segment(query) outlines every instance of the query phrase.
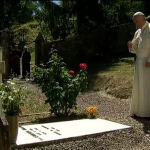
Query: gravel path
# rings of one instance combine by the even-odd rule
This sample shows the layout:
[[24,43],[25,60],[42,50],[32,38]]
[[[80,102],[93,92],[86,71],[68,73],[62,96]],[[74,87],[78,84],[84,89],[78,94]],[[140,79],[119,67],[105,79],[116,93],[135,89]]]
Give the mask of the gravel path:
[[99,117],[103,119],[105,119],[132,126],[134,128],[130,129],[124,130],[107,133],[105,133],[96,137],[92,137],[86,138],[82,140],[73,141],[65,142],[67,143],[54,144],[46,146],[33,148],[27,148],[23,150],[150,150],[150,121],[146,119],[134,119],[130,117],[129,116],[129,101],[125,100],[120,100],[118,99],[105,97],[98,93],[89,92],[79,97],[78,103],[78,107],[85,109],[86,107],[96,105],[99,109]]

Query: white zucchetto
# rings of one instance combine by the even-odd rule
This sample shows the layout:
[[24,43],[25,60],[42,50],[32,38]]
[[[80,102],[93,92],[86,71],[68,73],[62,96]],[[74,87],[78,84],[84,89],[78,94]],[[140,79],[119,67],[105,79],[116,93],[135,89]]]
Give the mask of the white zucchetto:
[[140,12],[136,12],[133,16],[133,17],[138,16],[145,16],[144,13]]

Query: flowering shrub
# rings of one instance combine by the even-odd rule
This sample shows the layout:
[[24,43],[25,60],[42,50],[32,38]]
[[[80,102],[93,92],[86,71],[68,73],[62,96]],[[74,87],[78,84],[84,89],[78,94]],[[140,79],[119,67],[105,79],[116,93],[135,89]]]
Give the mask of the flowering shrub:
[[26,87],[22,87],[18,88],[15,86],[15,79],[11,80],[6,82],[8,83],[3,84],[3,82],[0,86],[0,96],[2,107],[3,110],[6,115],[15,116],[21,114],[22,116],[22,111],[21,106],[25,105],[24,104],[24,100],[26,99],[26,94],[25,96],[24,89]]
[[[51,109],[50,110],[52,114],[53,112],[56,116],[63,115],[68,115],[71,111],[71,109],[76,108],[76,99],[79,93],[85,91],[87,88],[87,73],[85,65],[84,66],[84,68],[80,68],[79,74],[75,74],[74,70],[69,71],[66,67],[65,63],[64,63],[62,58],[58,57],[58,55],[56,50],[52,49],[51,53],[50,54],[51,58],[46,66],[42,65],[41,67],[35,67],[33,71],[33,75],[35,79],[35,82],[41,87],[42,91],[46,95],[47,99],[44,103],[49,103]],[[83,65],[79,65],[82,66],[83,66]]]
[[97,110],[98,112],[98,108],[94,106],[92,107],[90,107],[86,108],[86,111],[89,118],[95,118],[98,114]]

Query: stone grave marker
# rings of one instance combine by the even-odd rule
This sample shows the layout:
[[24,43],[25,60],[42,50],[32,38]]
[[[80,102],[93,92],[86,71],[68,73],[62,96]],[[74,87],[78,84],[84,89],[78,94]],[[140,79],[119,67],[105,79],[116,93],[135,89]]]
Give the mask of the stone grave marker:
[[95,135],[107,132],[124,129],[130,128],[130,126],[124,125],[117,123],[101,119],[82,119],[80,120],[67,121],[61,122],[49,123],[43,124],[27,125],[19,127],[19,129],[17,141],[17,147],[20,148],[28,147],[33,146],[45,145],[49,143],[59,142],[67,140],[72,140],[76,139],[83,138],[86,136]]

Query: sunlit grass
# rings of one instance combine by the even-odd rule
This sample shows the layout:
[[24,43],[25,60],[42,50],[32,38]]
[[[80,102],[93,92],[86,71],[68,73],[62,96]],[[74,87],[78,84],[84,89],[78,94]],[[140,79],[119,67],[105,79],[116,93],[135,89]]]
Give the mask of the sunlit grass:
[[116,97],[125,99],[131,97],[132,89],[133,78],[134,68],[134,59],[132,58],[125,58],[121,59],[117,62],[108,64],[100,63],[95,65],[90,66],[89,71],[89,89],[92,90],[97,91],[101,91]]

